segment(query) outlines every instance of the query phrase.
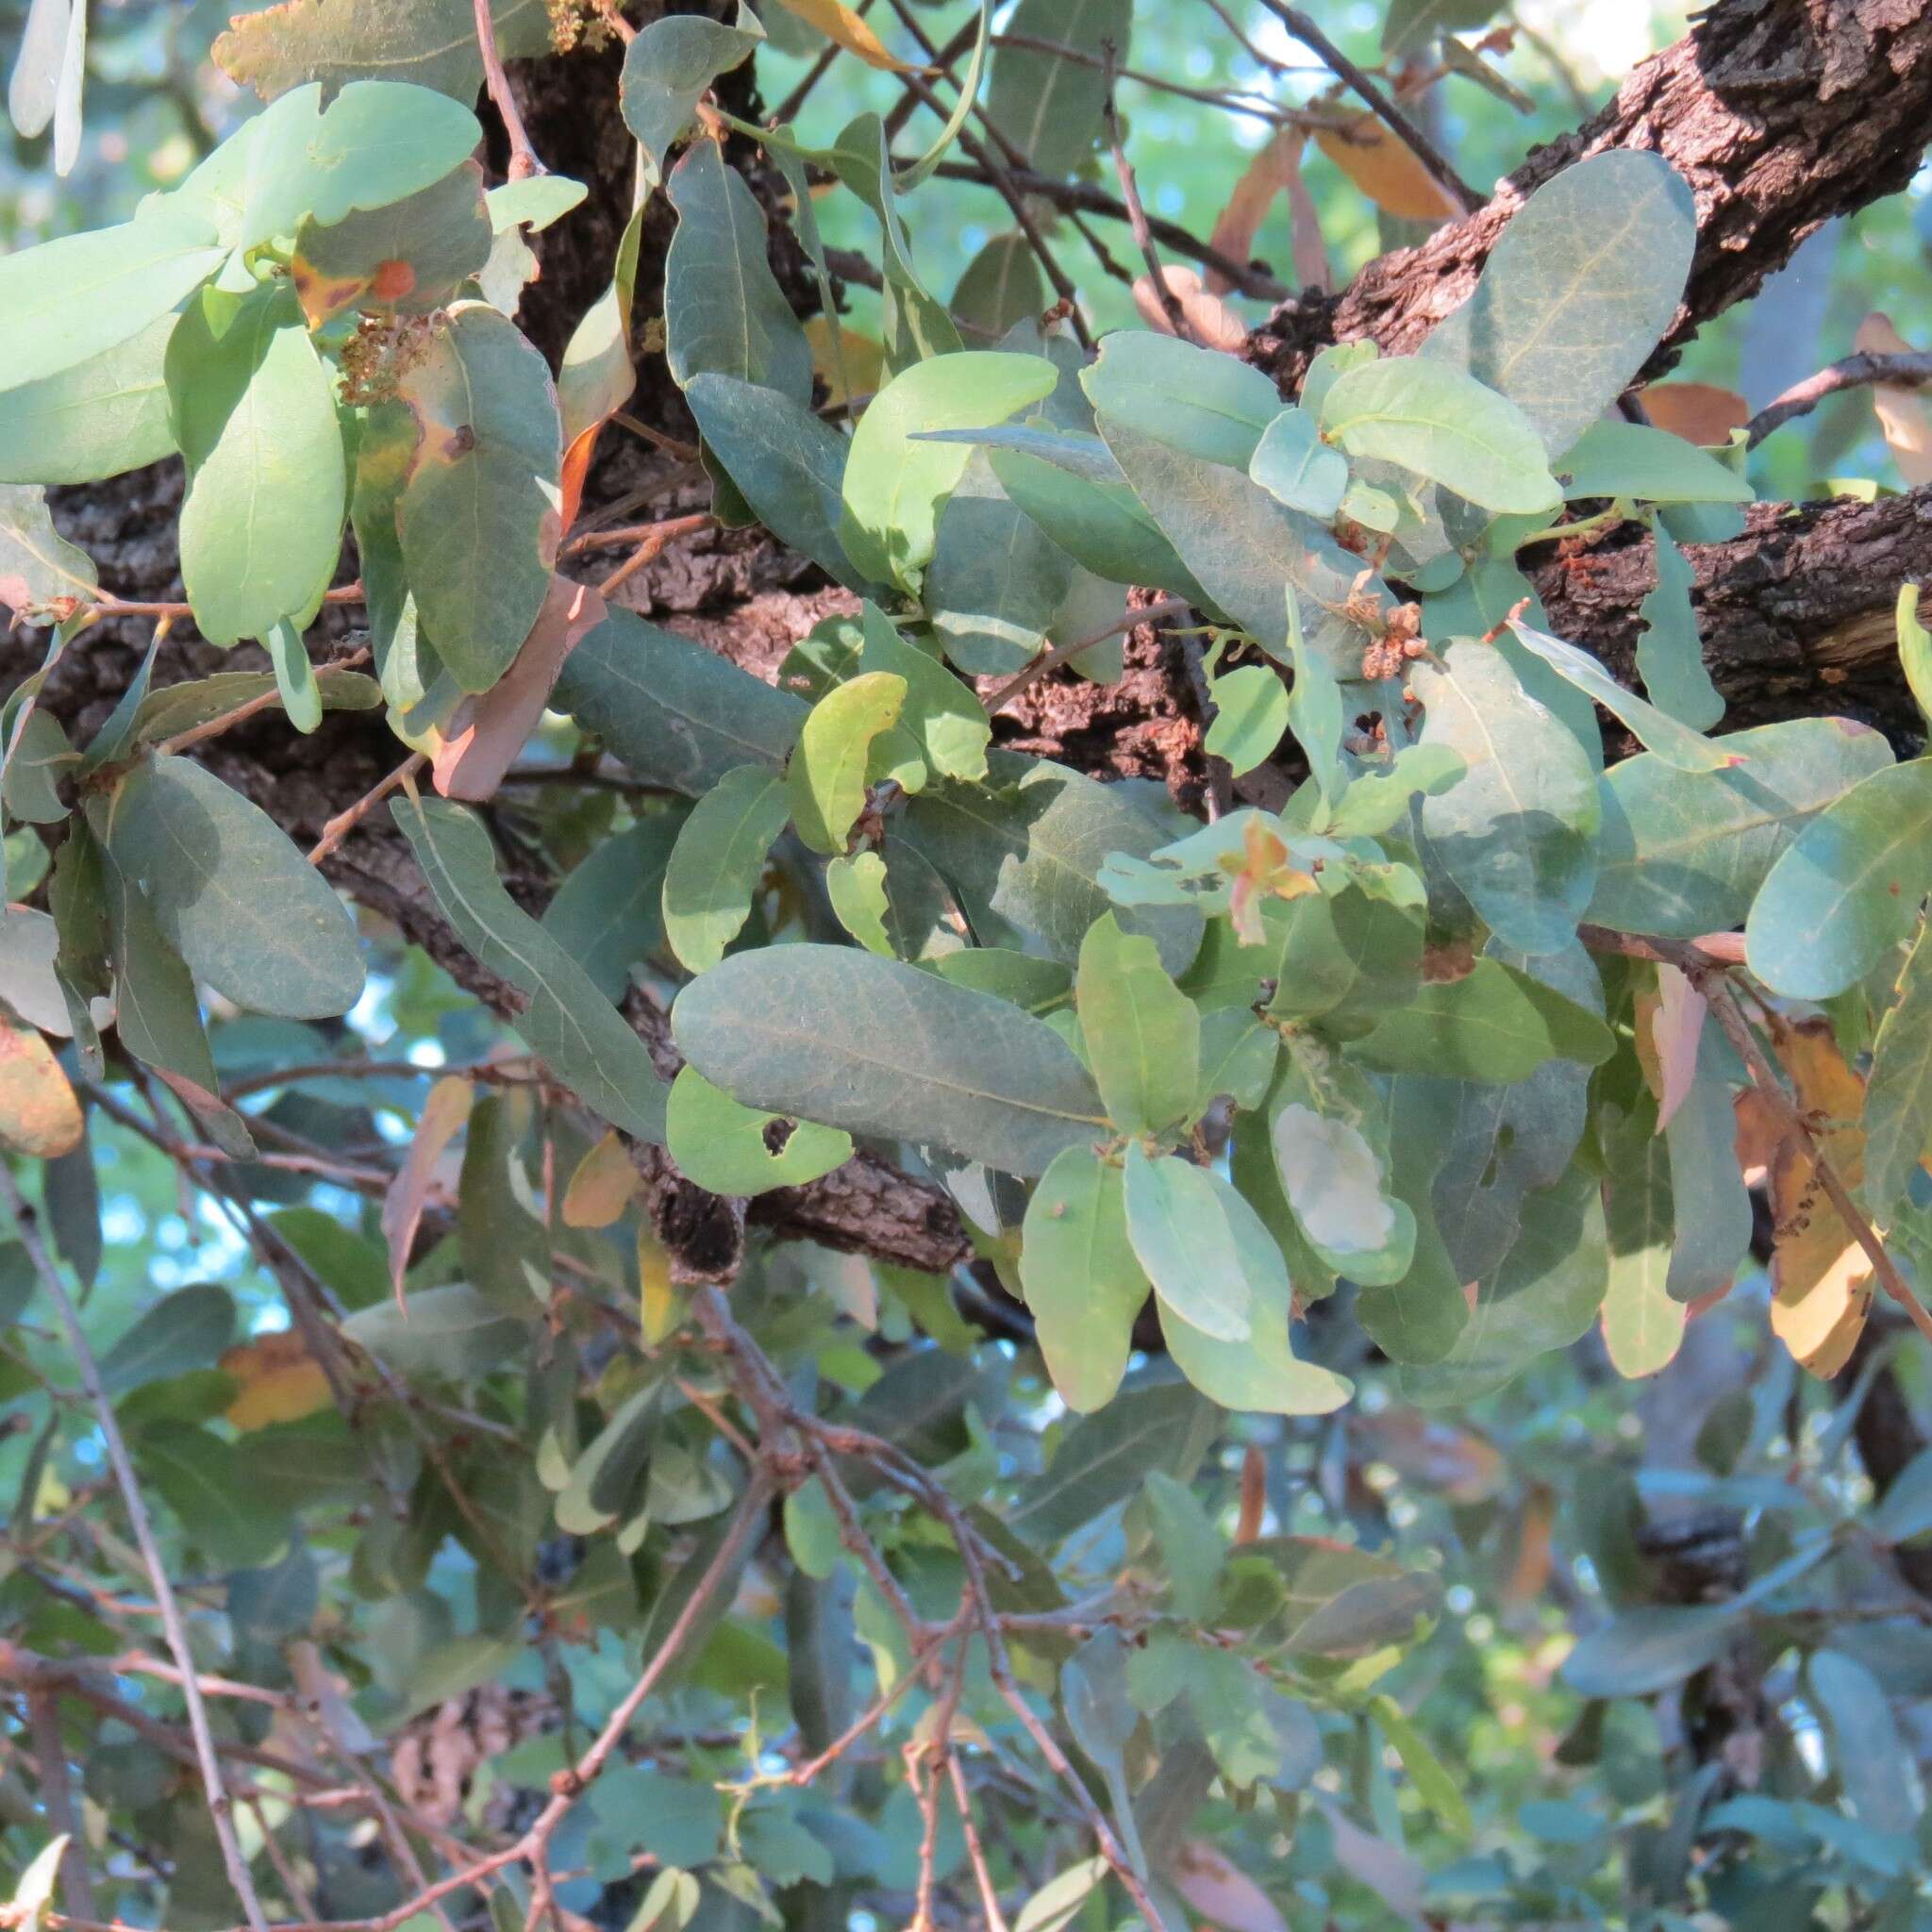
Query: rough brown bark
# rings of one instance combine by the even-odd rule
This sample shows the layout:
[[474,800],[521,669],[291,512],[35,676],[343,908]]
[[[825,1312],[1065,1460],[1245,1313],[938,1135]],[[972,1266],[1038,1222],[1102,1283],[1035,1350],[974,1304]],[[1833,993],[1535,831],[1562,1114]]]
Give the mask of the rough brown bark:
[[1607,107],[1578,131],[1534,151],[1479,211],[1437,232],[1418,247],[1383,256],[1334,297],[1311,292],[1283,306],[1251,337],[1245,355],[1292,393],[1314,352],[1333,341],[1372,338],[1391,352],[1409,351],[1469,293],[1502,229],[1536,187],[1586,156],[1620,146],[1658,152],[1682,174],[1697,197],[1699,238],[1684,301],[1647,374],[1659,374],[1701,324],[1756,291],[1817,226],[1906,187],[1932,133],[1932,8],[1925,0],[1718,0],[1681,41],[1633,71]]
[[[1751,509],[1745,533],[1731,541],[1685,546],[1697,581],[1691,595],[1707,667],[1729,705],[1726,729],[1825,710],[1857,716],[1905,744],[1923,735],[1924,725],[1902,682],[1895,649],[1894,605],[1902,582],[1932,576],[1932,490],[1919,490],[1867,505],[1851,500],[1807,506],[1763,504]],[[1545,562],[1534,576],[1556,633],[1588,647],[1621,677],[1631,678],[1642,600],[1656,584],[1654,547],[1647,536]]]

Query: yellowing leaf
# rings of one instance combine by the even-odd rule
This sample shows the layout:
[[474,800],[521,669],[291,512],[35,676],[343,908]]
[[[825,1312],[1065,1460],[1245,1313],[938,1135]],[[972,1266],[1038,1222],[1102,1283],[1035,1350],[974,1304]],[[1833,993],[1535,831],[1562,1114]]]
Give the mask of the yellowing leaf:
[[813,373],[826,384],[826,405],[838,408],[858,396],[874,394],[886,379],[883,343],[868,335],[841,325],[838,331],[838,351],[833,350],[833,332],[829,319],[822,312],[809,318],[804,325],[804,332],[811,350]]
[[640,1287],[641,1337],[648,1348],[658,1346],[675,1332],[684,1317],[685,1297],[672,1278],[669,1255],[647,1227],[641,1227],[637,1246]]
[[781,0],[789,10],[841,47],[857,55],[870,65],[884,71],[901,73],[912,71],[908,64],[891,56],[862,19],[839,0]]
[[[1882,383],[1874,385],[1871,391],[1874,414],[1904,483],[1912,488],[1932,481],[1932,411],[1918,388]],[[1909,352],[1912,347],[1883,312],[1873,312],[1860,325],[1854,338],[1855,350],[1863,353],[1887,354]]]
[[[1772,1328],[1801,1366],[1815,1375],[1828,1379],[1845,1365],[1864,1325],[1873,1297],[1873,1270],[1869,1257],[1817,1180],[1812,1157],[1794,1135],[1780,1145],[1771,1162],[1770,1186],[1775,1245],[1772,1265]],[[1775,1042],[1823,1155],[1846,1187],[1856,1190],[1863,1179],[1865,1134],[1861,1120],[1865,1084],[1841,1055],[1823,1023],[1784,1028]]]
[[81,1140],[84,1122],[73,1089],[44,1039],[35,1030],[0,1024],[0,1144],[33,1158],[54,1159],[72,1151]]
[[1370,114],[1356,116],[1345,127],[1318,129],[1315,140],[1322,151],[1384,211],[1401,218],[1438,222],[1456,218],[1461,212],[1448,193],[1433,180],[1412,151]]
[[219,1358],[219,1368],[240,1385],[240,1392],[225,1413],[228,1421],[241,1430],[251,1431],[275,1424],[296,1421],[328,1407],[333,1397],[326,1375],[301,1336],[290,1330],[267,1334],[226,1350]]
[[563,1224],[575,1228],[602,1228],[618,1221],[638,1189],[639,1175],[620,1137],[611,1130],[583,1158],[571,1176],[562,1208]]

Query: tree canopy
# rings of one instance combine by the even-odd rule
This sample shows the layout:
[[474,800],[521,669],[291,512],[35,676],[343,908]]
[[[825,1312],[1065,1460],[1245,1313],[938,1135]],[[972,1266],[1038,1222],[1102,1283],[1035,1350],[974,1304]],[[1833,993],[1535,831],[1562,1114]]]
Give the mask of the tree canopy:
[[[1338,23],[1288,5],[795,0],[290,0],[236,16],[30,0],[11,67],[13,244],[0,275],[0,1396],[3,1924],[13,1932],[693,1932],[1527,1925],[1905,1929],[1932,1924],[1932,646],[1918,587],[1932,566],[1932,361],[1874,303],[1924,291],[1914,181],[1932,125],[1928,0],[1720,0],[1593,101],[1563,8],[1392,0]],[[1843,238],[1845,325],[1778,321]]]

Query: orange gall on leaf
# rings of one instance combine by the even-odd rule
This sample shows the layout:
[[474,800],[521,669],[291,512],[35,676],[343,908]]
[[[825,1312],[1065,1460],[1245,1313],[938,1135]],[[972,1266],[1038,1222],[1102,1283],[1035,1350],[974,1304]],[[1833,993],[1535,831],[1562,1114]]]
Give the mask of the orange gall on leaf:
[[370,291],[379,302],[391,303],[400,300],[413,291],[417,279],[414,268],[407,261],[391,258],[379,263],[370,283]]

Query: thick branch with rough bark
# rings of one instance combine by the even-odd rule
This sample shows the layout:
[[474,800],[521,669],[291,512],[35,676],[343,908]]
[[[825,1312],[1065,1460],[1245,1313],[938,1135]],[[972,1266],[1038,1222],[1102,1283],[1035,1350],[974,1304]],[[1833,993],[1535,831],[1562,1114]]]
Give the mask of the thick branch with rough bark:
[[[1729,705],[1725,729],[1827,710],[1858,717],[1904,741],[1924,729],[1898,670],[1893,611],[1900,583],[1932,577],[1932,488],[1868,503],[1849,499],[1807,506],[1765,504],[1751,509],[1745,533],[1729,541],[1685,546],[1696,578],[1692,600],[1707,667]],[[1642,600],[1656,585],[1654,548],[1647,535],[1546,562],[1534,577],[1557,634],[1588,645],[1621,677],[1631,677]]]
[[1334,297],[1310,293],[1284,306],[1252,337],[1245,354],[1290,391],[1298,386],[1309,358],[1328,342],[1372,338],[1391,352],[1408,351],[1466,297],[1503,228],[1533,190],[1582,158],[1616,147],[1661,153],[1690,183],[1697,202],[1699,237],[1685,298],[1647,373],[1659,374],[1701,325],[1753,292],[1823,224],[1906,188],[1932,134],[1932,8],[1923,0],[1717,0],[1686,38],[1635,69],[1607,107],[1576,132],[1536,150],[1500,184],[1489,205],[1415,247],[1380,258]]
[[[1611,105],[1577,133],[1533,154],[1485,207],[1419,247],[1374,261],[1341,294],[1287,305],[1250,341],[1249,357],[1291,387],[1312,352],[1328,341],[1372,335],[1392,349],[1411,347],[1468,292],[1499,232],[1534,187],[1587,154],[1624,144],[1664,153],[1697,193],[1700,235],[1686,300],[1660,355],[1762,282],[1819,224],[1905,186],[1932,125],[1932,0],[1718,0],[1688,39],[1636,70]],[[1737,725],[1826,708],[1862,715],[1901,738],[1918,727],[1891,662],[1891,608],[1900,580],[1932,573],[1932,491],[1871,505],[1761,506],[1740,539],[1690,549],[1707,656]],[[924,1269],[943,1270],[968,1252],[957,1214],[944,1191],[867,1154],[809,1188],[778,1191],[744,1208],[706,1195],[648,1149],[640,1156],[655,1220],[690,1273],[730,1271],[750,1223]],[[613,55],[522,66],[512,75],[524,120],[541,154],[591,185],[585,206],[540,239],[544,275],[526,297],[526,325],[552,358],[604,283],[630,193]],[[1158,776],[1185,803],[1200,802],[1201,696],[1184,644],[1140,632],[1129,644],[1127,678],[1110,689],[1046,679],[1001,714],[1003,739],[1099,774]],[[841,596],[760,533],[711,531],[680,541],[625,588],[624,599],[769,678],[790,642]],[[394,765],[398,750],[377,717],[338,713],[306,740],[274,722],[212,741],[196,753],[306,844]],[[110,483],[56,492],[58,522],[97,559],[103,581],[126,597],[179,598],[174,549],[179,466],[165,464]],[[489,1008],[513,1020],[521,997],[470,957],[442,919],[406,845],[378,810],[326,861],[325,872],[351,898],[392,924]],[[1626,533],[1596,549],[1545,561],[1537,580],[1556,628],[1627,672],[1654,568],[1650,544]],[[101,724],[134,669],[142,639],[104,624],[58,669],[42,701],[82,741]],[[586,500],[592,511],[655,485],[662,511],[666,460],[647,445],[608,435]],[[691,426],[658,358],[642,357],[634,412],[649,425],[687,439]],[[502,840],[506,884],[523,905],[540,910],[555,883],[512,840]],[[188,636],[163,650],[159,683],[243,663]],[[648,212],[637,312],[647,318],[658,305],[668,213]],[[774,203],[772,258],[801,310],[817,298]],[[664,1071],[675,1064],[660,1008],[639,996],[626,1008]],[[38,638],[0,641],[0,691],[38,666]],[[758,114],[750,66],[727,78],[734,112]]]

